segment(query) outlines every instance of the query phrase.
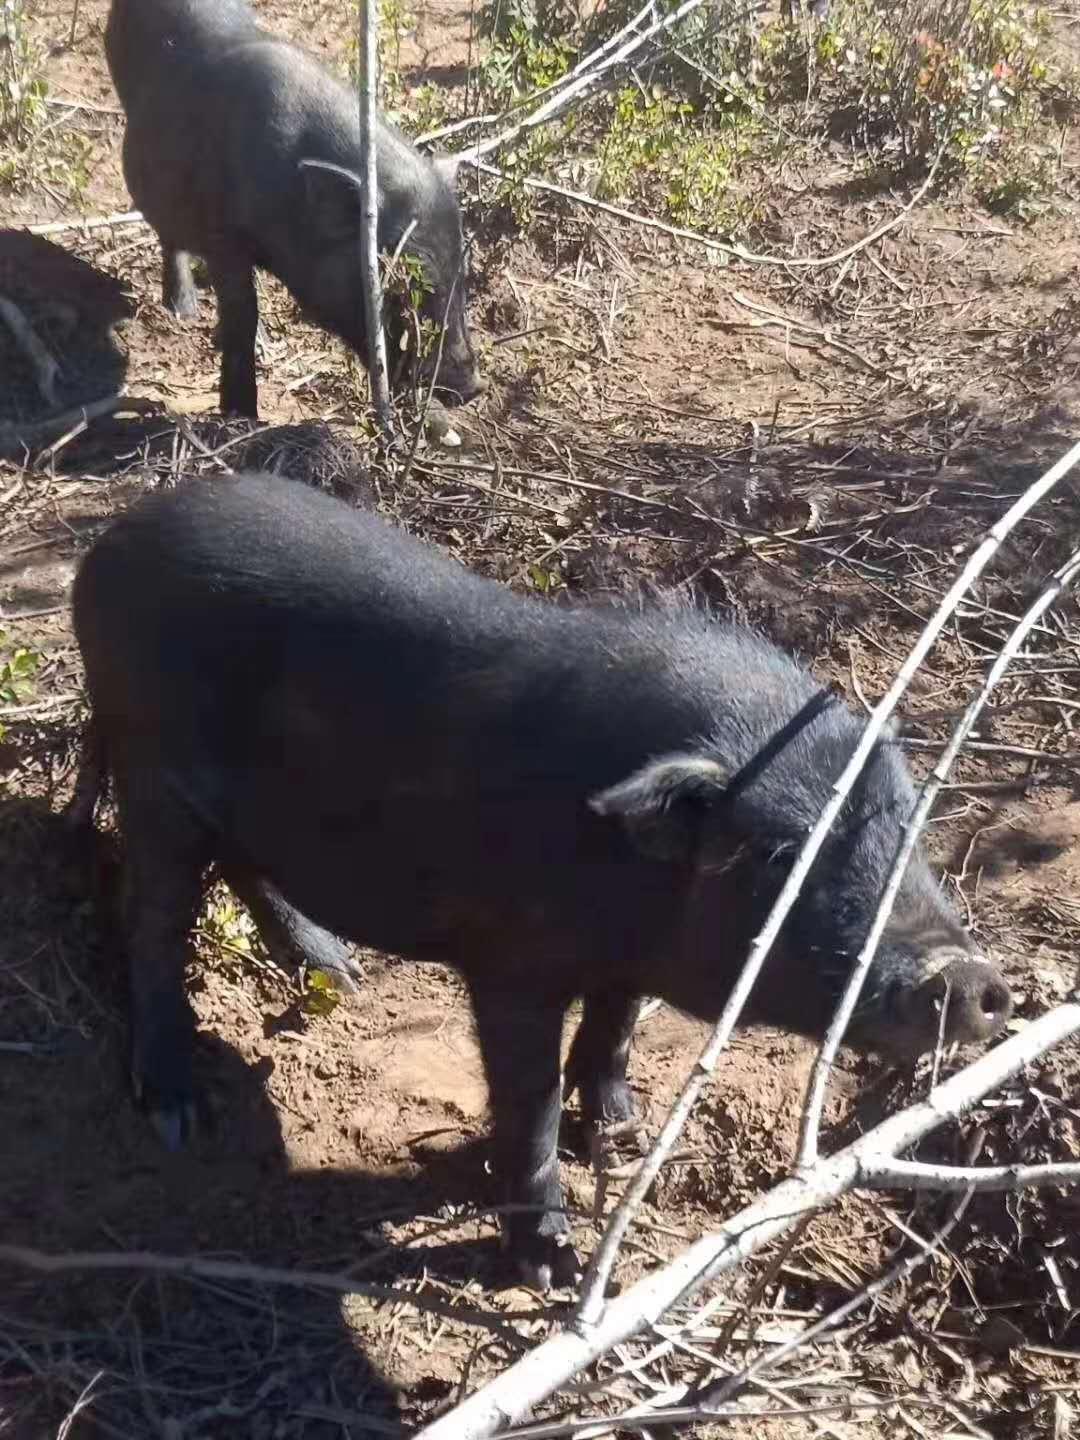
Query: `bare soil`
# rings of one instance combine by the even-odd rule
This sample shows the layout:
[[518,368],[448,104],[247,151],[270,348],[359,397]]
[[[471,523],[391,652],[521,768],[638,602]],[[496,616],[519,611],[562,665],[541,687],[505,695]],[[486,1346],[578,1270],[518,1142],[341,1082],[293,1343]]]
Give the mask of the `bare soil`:
[[[0,1266],[0,1435],[29,1440],[46,1435],[313,1437],[394,1432],[421,1423],[547,1331],[565,1304],[506,1287],[488,1202],[486,1093],[462,988],[452,973],[367,954],[364,994],[320,1015],[294,981],[204,925],[190,971],[210,1123],[189,1153],[164,1156],[133,1106],[125,1080],[124,982],[115,926],[115,837],[88,856],[62,830],[84,710],[66,597],[79,556],[112,513],[181,472],[243,463],[248,429],[217,420],[212,298],[188,326],[161,310],[156,240],[140,226],[67,229],[49,241],[122,286],[130,314],[118,328],[129,393],[150,405],[0,465],[0,655],[28,646],[44,657],[32,693],[0,713],[0,1243],[42,1251],[195,1255],[388,1284],[459,1314],[263,1279],[79,1267],[44,1275],[15,1262]],[[407,476],[354,472],[369,451],[354,363],[263,279],[262,418],[284,430],[256,456],[379,507],[479,569],[546,598],[687,587],[701,600],[757,623],[844,685],[854,705],[881,692],[962,557],[1012,498],[1075,438],[1080,399],[1076,134],[1064,131],[1056,206],[1029,227],[986,215],[961,194],[925,198],[879,243],[839,268],[732,264],[661,234],[546,201],[525,233],[473,186],[473,323],[493,389],[454,421],[465,441],[457,456],[425,448]],[[929,1265],[744,1398],[762,1435],[1069,1435],[1080,1386],[1080,1200],[1071,1192],[979,1196]],[[1080,790],[1076,773],[1080,618],[1067,600],[1031,640],[979,734],[986,749],[963,758],[928,835],[946,886],[1017,989],[1019,1025],[1069,993],[1080,953]],[[669,1395],[715,1366],[737,1367],[844,1300],[906,1242],[899,1225],[931,1232],[942,1206],[903,1195],[851,1198],[748,1271],[709,1311],[696,1308],[676,1343],[654,1334],[604,1367],[606,1394],[562,1397],[587,1413]],[[787,1172],[813,1047],[786,1034],[757,1028],[736,1039],[626,1247],[618,1281],[632,1281]],[[905,712],[917,770],[1022,606],[1080,537],[1080,491],[1073,481],[1017,533],[910,691]],[[69,7],[52,0],[34,14],[59,125],[84,136],[86,183],[78,199],[36,184],[4,197],[11,228],[128,210],[119,159],[122,124],[102,57],[103,0],[83,0],[72,45]],[[768,178],[770,217],[753,250],[824,255],[854,243],[915,193],[866,188],[847,148],[824,137]],[[1080,1159],[1080,1048],[1071,1044],[923,1151],[956,1159],[979,1124],[987,1161]],[[470,11],[453,0],[424,0],[402,45],[403,103],[425,81],[459,90],[470,52]],[[661,1007],[642,1022],[631,1071],[648,1134],[658,1125],[702,1041],[701,1028]],[[838,1144],[928,1082],[846,1054],[829,1103],[830,1141]],[[349,38],[343,7],[307,0],[260,0],[263,21],[342,64]],[[581,1251],[597,1241],[597,1188],[569,1109],[563,1169]],[[92,370],[97,332],[87,320],[73,372]],[[1060,46],[1076,50],[1076,10],[1056,18]]]

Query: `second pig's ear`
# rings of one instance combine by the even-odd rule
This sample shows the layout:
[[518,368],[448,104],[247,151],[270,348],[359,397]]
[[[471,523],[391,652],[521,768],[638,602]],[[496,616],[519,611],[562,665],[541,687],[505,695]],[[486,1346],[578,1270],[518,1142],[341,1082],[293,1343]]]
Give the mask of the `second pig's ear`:
[[719,764],[703,756],[681,755],[654,760],[614,786],[589,798],[588,805],[596,814],[617,819],[622,823],[637,849],[652,858],[685,862],[693,859],[699,848],[704,821],[709,811],[724,795],[727,777]]
[[360,225],[362,217],[363,185],[360,176],[356,172],[329,162],[303,158],[299,163],[308,214],[317,232],[331,239],[354,236]]

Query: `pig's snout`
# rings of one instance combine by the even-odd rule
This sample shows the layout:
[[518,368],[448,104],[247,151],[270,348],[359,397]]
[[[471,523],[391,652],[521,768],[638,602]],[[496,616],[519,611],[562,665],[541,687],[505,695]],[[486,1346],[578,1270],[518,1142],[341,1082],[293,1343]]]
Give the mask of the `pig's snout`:
[[945,1043],[970,1043],[989,1039],[1001,1030],[1012,1014],[1013,1000],[1007,984],[993,964],[980,960],[959,957],[950,961],[929,978],[916,985],[895,985],[887,1002],[899,1029],[910,1036],[919,1050],[933,1049],[941,1036]]

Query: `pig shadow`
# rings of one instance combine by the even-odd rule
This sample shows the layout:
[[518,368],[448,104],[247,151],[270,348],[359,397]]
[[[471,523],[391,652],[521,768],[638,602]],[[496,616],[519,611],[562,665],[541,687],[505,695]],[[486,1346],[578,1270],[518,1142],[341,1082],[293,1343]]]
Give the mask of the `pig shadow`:
[[17,309],[20,324],[0,323],[0,372],[5,382],[0,388],[0,435],[5,424],[34,423],[64,410],[110,395],[122,388],[127,370],[127,355],[115,336],[115,329],[134,314],[134,304],[121,281],[46,239],[20,230],[0,229],[0,294]]
[[[107,836],[75,838],[44,801],[18,798],[0,807],[0,1169],[0,1235],[5,1243],[46,1251],[142,1251],[233,1259],[257,1265],[342,1272],[382,1283],[432,1276],[451,1283],[500,1277],[496,1241],[444,1242],[436,1224],[428,1241],[406,1248],[389,1244],[381,1228],[387,1220],[430,1215],[446,1201],[465,1203],[483,1172],[473,1145],[452,1153],[416,1154],[422,1174],[291,1168],[278,1115],[265,1087],[274,1059],[250,1063],[214,1033],[199,1033],[195,1066],[207,1098],[207,1129],[186,1151],[173,1156],[162,1150],[132,1102],[126,1076],[126,989],[112,919],[116,890],[116,854]],[[144,1431],[232,1435],[257,1413],[257,1434],[314,1437],[402,1432],[401,1396],[364,1350],[387,1344],[388,1307],[257,1281],[79,1270],[48,1275],[0,1263],[0,1406],[13,1416],[13,1435],[36,1435],[57,1424],[94,1374],[110,1378],[70,1433],[87,1433],[99,1423],[120,1434]],[[412,1404],[437,1402],[450,1393],[454,1376],[436,1351],[401,1377]]]

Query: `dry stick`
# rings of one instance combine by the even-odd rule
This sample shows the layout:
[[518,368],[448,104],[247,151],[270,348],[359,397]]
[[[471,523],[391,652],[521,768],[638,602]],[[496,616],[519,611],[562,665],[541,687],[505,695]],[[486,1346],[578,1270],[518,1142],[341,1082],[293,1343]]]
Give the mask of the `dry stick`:
[[7,326],[17,345],[31,365],[40,397],[50,408],[57,403],[56,386],[60,371],[58,362],[40,338],[20,308],[6,296],[0,294],[0,318]]
[[[606,1305],[594,1326],[567,1328],[551,1336],[455,1408],[419,1432],[413,1440],[485,1440],[525,1414],[608,1351],[648,1327],[673,1306],[688,1301],[705,1283],[733,1270],[803,1216],[816,1211],[855,1187],[888,1188],[892,1182],[891,1157],[969,1108],[1047,1050],[1080,1030],[1080,1003],[1070,1002],[1053,1009],[938,1086],[921,1102],[888,1119],[810,1171],[793,1176],[701,1238],[670,1263],[644,1277]],[[1028,1178],[1037,1183],[1059,1183],[1036,1166]],[[995,1187],[972,1179],[974,1189]]]
[[[925,180],[908,202],[889,220],[882,223],[844,249],[824,257],[791,257],[756,254],[736,245],[727,244],[684,227],[674,226],[615,205],[600,201],[585,193],[529,177],[519,180],[525,187],[552,194],[645,228],[654,229],[674,237],[694,242],[707,249],[747,263],[776,265],[802,269],[828,268],[857,253],[899,226],[910,212],[923,198],[934,180],[943,152],[939,151]],[[519,183],[499,169],[477,158],[471,152],[462,152],[461,158],[482,172],[508,183]]]
[[86,231],[120,225],[147,224],[140,210],[127,211],[69,221],[45,222],[25,227],[30,234],[46,236],[78,231]]
[[154,1252],[78,1252],[50,1253],[23,1246],[0,1244],[0,1261],[49,1275],[73,1271],[120,1272],[135,1270],[180,1276],[267,1284],[310,1289],[408,1305],[450,1319],[499,1332],[519,1345],[520,1337],[502,1316],[423,1297],[402,1289],[355,1280],[350,1275],[163,1254]]
[[1015,626],[985,677],[983,684],[962,714],[930,775],[925,780],[915,809],[904,825],[901,839],[872,923],[813,1067],[801,1121],[797,1166],[811,1166],[817,1161],[821,1119],[828,1080],[838,1049],[849,1024],[921,832],[939,792],[967,736],[1033,626],[1052,605],[1080,571],[1080,549],[1076,550],[1058,570]]
[[777,325],[815,337],[833,349],[853,360],[864,369],[882,378],[899,381],[899,377],[869,360],[852,347],[834,338],[829,330],[785,315],[759,303],[750,300],[736,291],[731,291],[731,297],[738,305],[767,318],[753,323],[757,326]]
[[0,453],[7,446],[20,445],[26,448],[51,438],[59,430],[63,433],[99,418],[118,413],[148,414],[160,412],[161,406],[156,402],[138,397],[124,397],[114,394],[96,401],[65,411],[41,421],[31,423],[11,422],[0,425]]
[[633,35],[612,53],[603,57],[604,46],[578,68],[580,73],[569,83],[565,84],[543,104],[521,121],[497,135],[470,147],[462,156],[475,164],[481,157],[504,147],[523,133],[549,121],[556,113],[597,83],[603,73],[622,62],[657,34],[670,29],[682,19],[703,4],[705,0],[685,0],[676,10],[656,21],[645,30]]
[[604,1305],[604,1295],[621,1242],[636,1212],[678,1137],[704,1083],[711,1074],[734,1029],[762,967],[828,833],[908,684],[956,607],[1016,524],[1080,461],[1080,441],[1038,481],[1031,485],[986,534],[926,625],[890,687],[867,720],[863,734],[848,763],[832,787],[832,793],[803,846],[760,934],[755,941],[720,1017],[634,1181],[628,1187],[589,1263],[577,1313],[577,1324],[586,1328],[597,1323]]
[[373,402],[380,425],[388,436],[393,432],[385,338],[382,322],[382,297],[378,252],[378,206],[376,136],[376,99],[378,80],[378,46],[377,42],[378,0],[360,0],[358,38],[359,51],[358,78],[362,191],[361,264],[364,281],[364,300],[369,356],[369,370]]
[[928,1240],[918,1239],[919,1250],[898,1260],[838,1307],[772,1351],[762,1354],[758,1359],[700,1394],[686,1397],[686,1403],[699,1405],[706,1409],[721,1405],[738,1391],[795,1352],[802,1349],[835,1328],[857,1309],[890,1288],[937,1251],[963,1217],[974,1191],[969,1184],[945,1221]]
[[577,1418],[521,1426],[505,1432],[505,1440],[581,1440],[596,1440],[625,1431],[640,1432],[647,1437],[664,1426],[683,1426],[721,1420],[819,1418],[832,1415],[843,1417],[856,1413],[884,1411],[893,1407],[899,1402],[914,1406],[947,1410],[945,1402],[935,1397],[921,1397],[913,1393],[876,1399],[847,1399],[810,1405],[796,1405],[749,1407],[740,1406],[722,1410],[707,1409],[697,1405],[664,1406],[645,1410],[640,1407],[621,1413],[593,1420]]

